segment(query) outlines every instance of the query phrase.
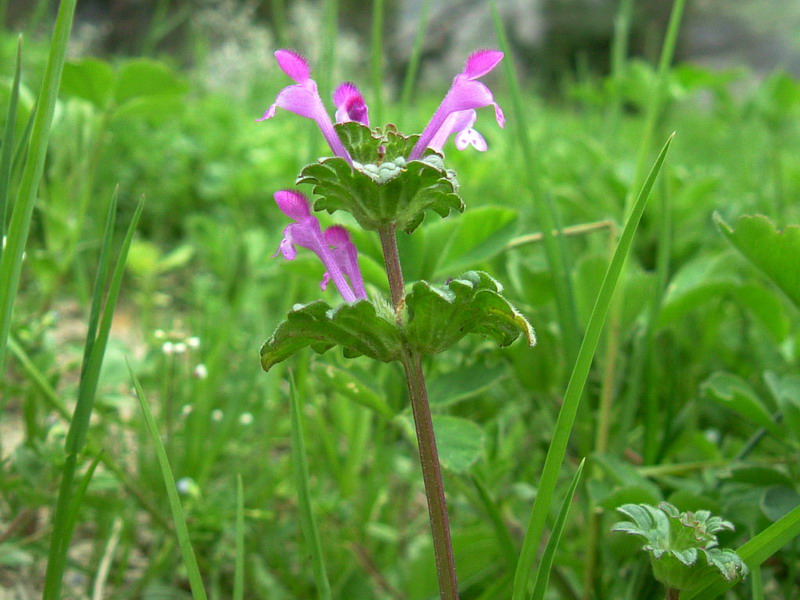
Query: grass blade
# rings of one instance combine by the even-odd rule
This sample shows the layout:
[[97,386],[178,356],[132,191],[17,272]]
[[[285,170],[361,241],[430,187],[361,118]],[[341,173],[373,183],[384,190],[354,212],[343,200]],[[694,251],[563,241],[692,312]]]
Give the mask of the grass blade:
[[[751,571],[755,571],[771,556],[792,540],[800,536],[800,505],[792,510],[739,548],[737,552]],[[735,584],[717,580],[717,577],[697,591],[686,594],[686,600],[711,600],[718,597]]]
[[545,548],[534,579],[534,589],[531,600],[544,600],[551,569],[557,548],[565,526],[573,498],[583,470],[585,459],[583,459],[579,465],[574,475],[571,483],[558,514],[552,530],[551,535]]
[[203,600],[207,598],[194,552],[192,548],[183,510],[178,494],[177,487],[157,425],[151,412],[140,383],[129,363],[128,368],[141,406],[147,430],[152,441],[166,489],[168,500],[174,523],[177,537],[187,574],[193,598]]
[[[88,430],[101,368],[110,331],[114,310],[121,286],[127,256],[143,205],[141,201],[131,221],[120,251],[111,281],[98,331],[94,339],[87,336],[86,345],[91,347],[81,371],[78,390],[78,397],[65,444],[66,459],[62,474],[54,517],[43,596],[44,600],[55,600],[59,599],[66,561],[66,555],[72,531],[69,521],[73,484],[78,457],[84,446]],[[101,295],[97,295],[91,313],[100,312]],[[99,266],[98,280],[104,279],[109,264]],[[105,252],[103,259],[106,263],[110,262],[110,255]],[[113,223],[113,219],[107,219],[107,228]],[[106,230],[105,238],[111,234]]]
[[492,13],[499,45],[504,54],[504,69],[511,96],[518,145],[525,165],[526,186],[534,202],[536,214],[539,216],[547,264],[553,276],[553,286],[563,339],[567,364],[572,364],[577,355],[580,336],[574,292],[569,274],[570,270],[563,235],[556,236],[552,233],[561,225],[550,193],[541,190],[537,174],[541,172],[537,166],[538,160],[531,146],[525,111],[513,59],[502,22],[497,9],[496,3],[492,1]]
[[375,124],[383,125],[383,68],[382,61],[383,39],[384,17],[384,0],[373,0],[372,5],[371,52],[371,65],[373,119]]
[[634,235],[648,200],[650,192],[663,164],[672,140],[672,135],[662,149],[635,203],[621,235],[598,294],[576,362],[571,375],[546,458],[531,516],[515,574],[513,600],[522,600],[525,596],[530,571],[535,561],[536,549],[542,536],[546,520],[550,510],[559,473],[579,404],[603,327],[606,315],[624,264],[631,247]]
[[[20,35],[18,43],[17,57],[15,73],[11,89],[10,96],[2,142],[2,153],[0,157],[0,239],[5,238],[8,201],[8,192],[9,188],[13,155],[15,127],[17,116],[21,70],[21,59],[22,39]],[[0,257],[2,256],[3,246],[0,242]]]
[[427,29],[429,9],[431,2],[430,0],[423,0],[422,4],[416,32],[407,68],[404,77],[402,88],[400,104],[401,109],[400,114],[404,119],[410,102],[417,76],[425,34]]
[[[128,252],[144,205],[144,198],[137,207],[125,236],[114,270],[100,321],[96,339],[86,341],[93,346],[82,371],[79,387],[79,395],[66,443],[68,452],[79,453],[84,444],[106,347],[111,327],[114,309],[119,295]],[[104,279],[108,265],[100,265],[97,280]],[[90,315],[99,310],[99,306],[92,306]],[[108,219],[106,224],[107,228],[113,223],[113,219]],[[100,303],[100,295],[95,295],[94,301]],[[110,261],[107,252],[103,258]]]
[[6,248],[0,259],[0,373],[4,367],[7,340],[10,332],[13,308],[20,277],[23,251],[26,243],[39,184],[43,172],[51,125],[75,10],[76,0],[63,0],[60,4],[49,55],[38,100],[31,136],[28,159],[23,172],[7,235]]
[[235,544],[236,549],[233,594],[233,600],[244,600],[244,501],[243,484],[241,474],[237,474],[237,492],[236,515]]
[[302,415],[296,396],[294,381],[292,377],[290,389],[291,433],[291,453],[300,513],[300,522],[303,535],[312,557],[312,564],[320,600],[331,600],[332,596],[324,561],[319,533],[312,509],[307,461],[303,433],[303,424]]
[[116,187],[112,195],[108,211],[99,260],[98,272],[95,281],[92,296],[92,300],[87,331],[87,341],[84,350],[82,369],[86,369],[96,336],[97,329],[102,303],[102,294],[107,282],[107,277],[115,220],[119,187]]

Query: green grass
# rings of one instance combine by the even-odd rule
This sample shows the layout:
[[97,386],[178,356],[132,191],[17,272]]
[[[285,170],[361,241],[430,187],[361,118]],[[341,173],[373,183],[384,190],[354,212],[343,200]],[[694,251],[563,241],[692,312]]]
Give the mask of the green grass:
[[[17,37],[3,32],[0,183],[9,182],[1,299],[9,335],[0,389],[0,580],[36,598],[47,587],[49,596],[90,597],[98,580],[109,597],[227,598],[401,598],[427,600],[436,597],[436,578],[415,444],[406,427],[410,413],[399,368],[308,351],[264,374],[257,350],[293,304],[336,297],[318,288],[323,269],[308,255],[291,262],[272,258],[286,223],[271,200],[272,191],[290,186],[305,161],[323,146],[305,121],[283,110],[267,123],[254,122],[289,80],[272,65],[260,66],[253,89],[208,90],[203,63],[181,69],[170,55],[154,61],[116,57],[97,63],[68,61],[52,127],[46,109],[32,113],[33,90],[45,81],[45,97],[55,103],[56,71],[45,71],[52,42],[25,35],[17,103],[13,105]],[[690,65],[654,66],[625,58],[626,41],[618,39],[613,77],[566,78],[557,100],[545,100],[508,70],[486,79],[509,120],[506,131],[496,127],[489,108],[480,111],[477,126],[490,145],[487,153],[446,149],[448,165],[457,171],[467,212],[444,219],[430,214],[415,235],[398,239],[408,283],[423,276],[439,283],[472,267],[489,271],[536,329],[539,344],[498,349],[477,337],[425,361],[433,411],[476,424],[473,464],[444,472],[462,600],[510,598],[638,600],[663,597],[642,555],[625,537],[609,531],[621,503],[668,500],[683,510],[707,508],[737,525],[722,543],[738,549],[760,579],[733,587],[725,598],[798,598],[799,414],[800,310],[782,287],[791,284],[733,246],[716,221],[738,232],[740,215],[764,214],[781,229],[800,221],[800,83],[778,73],[749,88],[750,73],[718,73]],[[414,76],[423,67],[412,58],[401,101],[384,92],[382,117],[421,130],[449,84],[422,90]],[[331,90],[348,48],[334,39],[337,2],[324,2],[313,73]],[[388,294],[377,236],[354,230],[368,287],[373,294]],[[676,134],[656,181],[648,180],[649,207],[627,219],[657,149],[673,130]],[[376,33],[362,71],[341,73],[369,91],[380,77],[382,38]],[[273,3],[282,36],[292,40],[291,3]],[[147,393],[145,414],[133,392],[126,359]],[[62,18],[53,58],[66,40]],[[383,3],[375,2],[374,24],[381,24]],[[611,302],[612,283],[625,301]],[[605,309],[616,316],[602,329]],[[580,484],[572,480],[585,458]],[[420,57],[420,40],[407,53]]]

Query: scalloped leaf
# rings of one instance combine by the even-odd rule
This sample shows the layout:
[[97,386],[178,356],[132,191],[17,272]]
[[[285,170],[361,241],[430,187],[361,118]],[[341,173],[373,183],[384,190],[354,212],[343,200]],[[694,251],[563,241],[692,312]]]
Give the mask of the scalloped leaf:
[[289,313],[286,320],[280,323],[271,337],[261,348],[261,364],[265,371],[309,345],[316,352],[321,354],[337,345],[343,347],[344,355],[349,358],[364,355],[384,363],[399,359],[401,344],[399,328],[393,320],[377,313],[373,304],[365,299],[331,308],[325,301],[318,300],[308,304],[295,306]]
[[523,315],[501,295],[502,286],[485,272],[469,271],[460,277],[452,280],[445,286],[434,286],[424,281],[416,282],[406,297],[409,319],[406,328],[407,340],[421,353],[436,354],[452,346],[468,333],[474,333],[491,336],[502,347],[509,345],[523,333],[530,347],[536,343],[533,329]]
[[362,163],[356,160],[352,169],[344,159],[338,157],[326,158],[303,168],[296,183],[311,183],[313,194],[320,196],[314,203],[314,210],[327,210],[330,214],[340,209],[350,212],[364,229],[376,231],[391,225],[410,233],[421,223],[427,210],[433,210],[444,218],[453,210],[463,212],[465,205],[457,193],[458,185],[453,172],[445,169],[441,156],[429,153],[424,159],[407,162],[401,157],[376,163]]
[[800,252],[800,226],[790,225],[779,231],[765,215],[751,215],[739,217],[735,224],[735,229],[728,225],[717,213],[714,217],[720,230],[728,240],[743,256],[771,279],[792,301],[796,306],[800,307],[800,269],[796,268]]

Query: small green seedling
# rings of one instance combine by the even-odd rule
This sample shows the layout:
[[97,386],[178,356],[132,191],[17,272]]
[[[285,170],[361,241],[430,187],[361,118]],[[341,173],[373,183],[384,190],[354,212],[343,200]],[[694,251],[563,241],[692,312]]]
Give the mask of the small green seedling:
[[642,549],[649,554],[654,577],[667,587],[667,600],[677,600],[682,592],[691,591],[710,571],[730,582],[744,577],[749,570],[735,551],[718,547],[717,532],[734,529],[733,524],[704,510],[681,512],[674,506],[663,501],[656,507],[645,504],[626,504],[616,509],[634,521],[625,521],[615,524],[612,530],[642,537],[647,541]]

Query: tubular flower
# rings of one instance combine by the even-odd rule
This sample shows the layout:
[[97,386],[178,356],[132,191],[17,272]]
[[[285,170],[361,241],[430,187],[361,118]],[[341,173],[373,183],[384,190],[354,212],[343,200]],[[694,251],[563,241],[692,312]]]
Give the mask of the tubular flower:
[[469,109],[470,110],[457,111],[450,114],[429,143],[428,147],[436,151],[440,151],[450,135],[455,135],[455,143],[458,150],[463,150],[469,145],[482,152],[487,150],[487,145],[485,140],[481,134],[473,128],[477,115],[475,110]]
[[267,110],[259,121],[272,118],[279,107],[304,117],[312,119],[316,122],[335,155],[345,159],[349,164],[353,161],[334,130],[333,125],[318,93],[316,82],[310,78],[310,68],[305,58],[294,52],[287,50],[278,50],[274,54],[281,69],[296,83],[281,89],[275,101]]
[[[343,227],[338,225],[327,228],[323,234],[325,241],[331,248],[331,254],[343,273],[347,276],[357,298],[367,298],[362,277],[358,264],[358,252],[351,240],[349,232]],[[327,271],[323,277],[322,290],[326,288],[328,281],[332,278]]]
[[[491,71],[503,57],[503,52],[494,50],[480,50],[470,55],[466,61],[464,70],[456,76],[450,89],[429,122],[411,153],[408,159],[413,160],[420,158],[426,149],[436,140],[440,130],[445,129],[444,139],[453,131],[451,122],[448,127],[448,118],[455,113],[472,110],[491,105],[495,108],[495,117],[499,125],[503,128],[505,121],[501,108],[495,103],[492,94],[488,87],[476,80]],[[470,143],[470,138],[474,138],[475,131],[469,126],[470,133],[465,135],[461,140]]]
[[309,249],[319,257],[326,269],[321,286],[324,291],[328,283],[331,279],[346,302],[352,302],[366,297],[363,281],[357,262],[357,251],[346,230],[339,226],[330,227],[323,233],[316,217],[311,215],[309,203],[303,194],[290,190],[280,190],[273,195],[280,210],[294,222],[284,228],[282,240],[274,256],[281,254],[288,260],[293,260],[297,253],[295,245]]
[[336,107],[335,119],[337,123],[355,121],[369,127],[368,108],[361,93],[353,83],[349,82],[344,82],[338,86],[333,95],[333,101]]

